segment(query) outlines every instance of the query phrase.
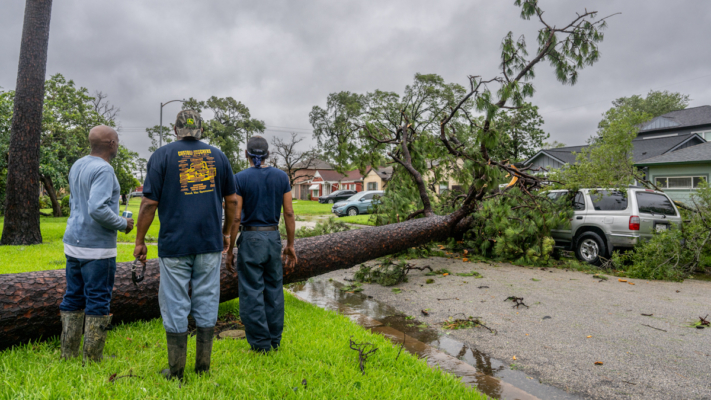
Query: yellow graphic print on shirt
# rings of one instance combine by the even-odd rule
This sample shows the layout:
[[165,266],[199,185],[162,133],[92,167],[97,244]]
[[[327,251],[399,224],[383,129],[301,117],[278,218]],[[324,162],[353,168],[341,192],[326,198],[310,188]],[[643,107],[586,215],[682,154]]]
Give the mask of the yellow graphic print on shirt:
[[216,171],[214,157],[212,157],[210,149],[178,151],[181,191],[186,195],[213,192],[215,187],[215,181]]

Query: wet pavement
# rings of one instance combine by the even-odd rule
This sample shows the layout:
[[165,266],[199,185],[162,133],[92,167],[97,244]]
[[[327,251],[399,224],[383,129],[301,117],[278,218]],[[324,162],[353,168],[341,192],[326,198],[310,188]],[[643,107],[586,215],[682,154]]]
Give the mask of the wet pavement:
[[320,280],[313,280],[304,284],[291,285],[290,289],[297,297],[323,308],[340,312],[366,328],[387,337],[397,344],[404,343],[404,349],[413,354],[427,359],[428,364],[460,377],[463,382],[496,399],[511,399],[524,400],[547,399],[559,400],[581,398],[564,391],[544,384],[521,371],[513,370],[504,362],[494,359],[458,340],[446,335],[442,335],[436,330],[425,326],[394,308],[362,294],[341,291],[342,283]]

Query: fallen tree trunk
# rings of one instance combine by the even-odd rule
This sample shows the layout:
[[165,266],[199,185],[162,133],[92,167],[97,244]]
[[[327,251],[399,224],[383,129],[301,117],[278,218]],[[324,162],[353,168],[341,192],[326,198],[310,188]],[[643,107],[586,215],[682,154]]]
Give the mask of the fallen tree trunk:
[[[298,282],[334,270],[348,268],[363,262],[398,252],[434,241],[444,240],[465,229],[466,222],[456,224],[457,220],[453,215],[418,219],[396,224],[337,233],[297,240],[295,244],[298,262],[293,271],[285,271],[284,283]],[[0,275],[0,349],[60,334],[61,330],[59,308],[65,289],[65,271],[57,270]],[[113,323],[152,319],[160,316],[158,300],[159,274],[158,259],[148,261],[144,281],[135,286],[131,280],[131,263],[118,263],[111,309],[114,316]],[[220,303],[239,297],[237,276],[228,272],[223,264],[221,271]]]

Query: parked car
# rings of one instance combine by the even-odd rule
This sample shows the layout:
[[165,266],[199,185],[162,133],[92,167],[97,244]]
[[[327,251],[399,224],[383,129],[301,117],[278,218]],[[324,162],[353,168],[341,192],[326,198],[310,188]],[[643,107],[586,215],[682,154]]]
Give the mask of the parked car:
[[377,202],[379,197],[383,195],[384,191],[365,191],[356,194],[345,201],[335,203],[332,208],[332,212],[339,217],[346,216],[344,215],[355,216],[361,214],[366,214],[372,211],[373,202]]
[[[621,192],[616,190],[594,189],[582,189],[572,197],[574,214],[569,225],[559,227],[551,232],[557,246],[569,250],[573,250],[580,261],[595,265],[601,264],[601,257],[608,258],[615,249],[631,248],[643,241],[651,238],[653,233],[669,229],[672,225],[681,226],[681,216],[673,201],[662,192],[636,187]],[[565,190],[554,190],[547,193],[549,198],[556,200],[564,199],[569,193]]]
[[143,192],[131,192],[130,195],[132,197],[143,197]]
[[333,204],[340,201],[347,200],[358,192],[351,190],[337,190],[326,196],[320,197],[318,201],[323,204],[326,203]]

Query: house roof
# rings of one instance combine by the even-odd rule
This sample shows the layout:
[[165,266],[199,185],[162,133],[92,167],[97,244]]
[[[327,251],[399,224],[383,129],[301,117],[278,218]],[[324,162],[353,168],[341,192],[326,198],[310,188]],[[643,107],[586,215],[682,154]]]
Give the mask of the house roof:
[[[702,138],[696,134],[682,134],[675,136],[653,138],[637,138],[632,141],[633,147],[633,161],[637,163],[650,158],[659,156],[668,152],[690,140],[696,140],[703,142]],[[587,146],[570,146],[566,147],[542,150],[524,163],[529,164],[542,153],[557,160],[562,163],[572,164],[576,162],[577,153]]]
[[[318,170],[332,170],[334,169],[332,165],[325,161],[318,159],[317,159],[309,165],[309,169]],[[296,164],[295,165],[296,168],[302,168],[304,167],[306,163],[304,162],[300,162]]]
[[386,181],[389,180],[392,176],[393,172],[393,168],[391,165],[390,167],[374,168],[369,168],[367,174],[366,172],[366,176],[371,170],[377,174],[381,179]]
[[711,106],[705,104],[704,106],[694,107],[670,112],[657,117],[643,124],[640,128],[640,134],[651,131],[685,127],[711,124]]
[[318,173],[324,181],[329,182],[346,182],[357,181],[362,180],[362,176],[358,170],[349,171],[345,174],[341,174],[334,170],[317,170]]
[[704,143],[682,149],[666,153],[655,157],[649,158],[637,164],[638,165],[664,164],[675,163],[690,163],[707,162],[711,164],[711,142]]

